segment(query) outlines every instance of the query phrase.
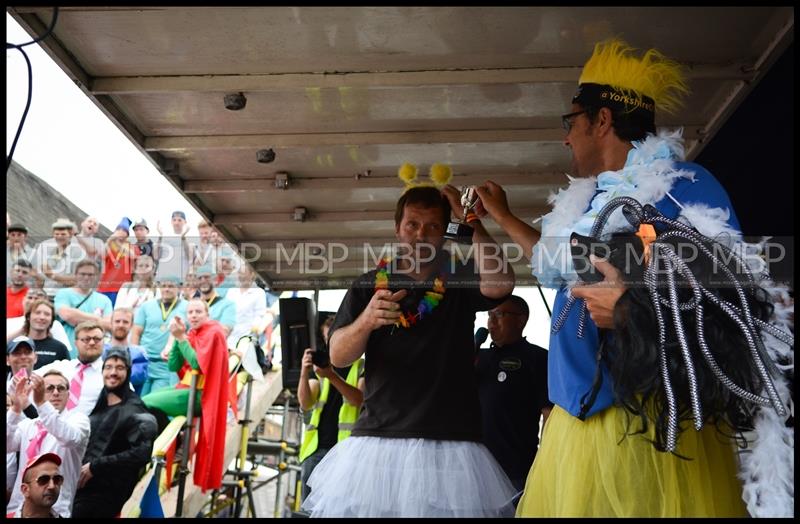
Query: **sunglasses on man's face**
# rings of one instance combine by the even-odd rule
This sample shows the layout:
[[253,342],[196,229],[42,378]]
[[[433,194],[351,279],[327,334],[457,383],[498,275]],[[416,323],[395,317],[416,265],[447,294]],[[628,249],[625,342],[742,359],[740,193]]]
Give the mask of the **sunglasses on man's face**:
[[60,486],[63,484],[64,478],[62,475],[56,475],[50,476],[52,475],[42,475],[38,477],[34,480],[38,485],[43,487],[48,485],[52,481],[56,486]]
[[562,127],[569,133],[571,129],[574,124],[574,119],[579,115],[587,113],[587,110],[582,110],[580,111],[574,112],[562,115]]
[[64,385],[49,385],[45,388],[45,392],[52,393],[57,390],[59,392],[63,392],[67,391],[68,387]]

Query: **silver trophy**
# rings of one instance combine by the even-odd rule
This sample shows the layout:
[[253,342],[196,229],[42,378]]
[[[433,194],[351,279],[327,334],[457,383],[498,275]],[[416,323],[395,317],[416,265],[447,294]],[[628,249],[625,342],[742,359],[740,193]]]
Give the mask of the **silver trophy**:
[[459,243],[467,244],[471,244],[474,228],[466,222],[466,218],[471,209],[473,209],[477,203],[479,198],[474,186],[462,186],[460,202],[463,208],[463,214],[461,219],[457,218],[448,224],[444,237]]

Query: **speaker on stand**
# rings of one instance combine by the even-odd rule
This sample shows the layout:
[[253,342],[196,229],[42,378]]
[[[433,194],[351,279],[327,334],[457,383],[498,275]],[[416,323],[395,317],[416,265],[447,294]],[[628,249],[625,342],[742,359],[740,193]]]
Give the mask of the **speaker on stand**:
[[282,364],[282,371],[283,387],[296,395],[302,363],[303,354],[306,348],[311,348],[314,352],[317,347],[317,316],[315,303],[312,299],[300,297],[279,299]]

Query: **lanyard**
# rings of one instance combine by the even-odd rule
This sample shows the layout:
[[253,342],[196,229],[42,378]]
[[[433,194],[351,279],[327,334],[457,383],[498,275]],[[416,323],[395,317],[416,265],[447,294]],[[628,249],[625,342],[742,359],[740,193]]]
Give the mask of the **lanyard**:
[[213,297],[206,301],[209,308],[214,304],[216,300],[220,298],[216,293],[215,293]]
[[162,320],[164,322],[166,322],[169,315],[172,311],[178,301],[177,297],[176,299],[173,299],[172,303],[168,310],[165,311],[163,301],[159,301],[159,304],[161,308]]

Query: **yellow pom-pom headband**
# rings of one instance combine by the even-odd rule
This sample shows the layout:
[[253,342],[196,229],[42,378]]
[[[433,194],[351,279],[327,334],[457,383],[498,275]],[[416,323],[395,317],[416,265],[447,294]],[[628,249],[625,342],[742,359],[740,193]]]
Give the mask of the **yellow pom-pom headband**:
[[664,111],[671,113],[675,112],[681,104],[681,97],[689,92],[681,66],[654,49],[650,49],[640,58],[633,56],[634,49],[621,40],[612,39],[595,45],[593,54],[585,65],[579,80],[579,89],[572,101],[582,106],[605,107],[641,113],[650,118],[654,118],[655,106]]
[[440,187],[446,185],[452,179],[452,170],[450,166],[444,164],[436,163],[430,166],[429,176],[432,182],[422,182],[416,181],[418,170],[415,165],[408,163],[403,163],[398,171],[398,177],[403,180],[407,188],[419,186],[431,186]]

